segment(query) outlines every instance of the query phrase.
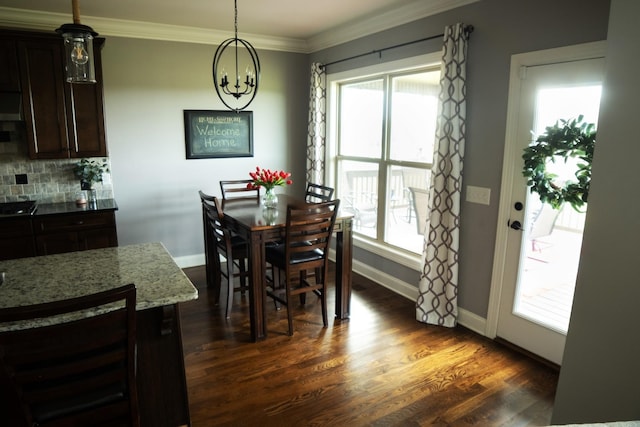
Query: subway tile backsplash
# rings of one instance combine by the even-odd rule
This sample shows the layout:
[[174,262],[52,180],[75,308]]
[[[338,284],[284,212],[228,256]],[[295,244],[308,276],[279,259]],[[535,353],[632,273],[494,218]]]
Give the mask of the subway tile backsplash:
[[[0,122],[0,131],[4,137],[0,141],[0,202],[27,200],[36,200],[41,203],[66,202],[71,202],[75,201],[76,192],[80,191],[80,183],[73,173],[73,166],[81,159],[33,160],[29,159],[24,127],[24,123],[18,122]],[[99,199],[107,199],[114,198],[112,184],[96,183],[95,187]],[[16,175],[26,175],[27,184],[16,184]],[[19,176],[18,181],[23,177]]]

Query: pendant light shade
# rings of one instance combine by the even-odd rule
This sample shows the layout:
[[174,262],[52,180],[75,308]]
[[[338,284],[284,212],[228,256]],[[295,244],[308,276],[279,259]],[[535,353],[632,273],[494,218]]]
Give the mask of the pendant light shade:
[[[218,46],[213,59],[213,81],[218,96],[225,106],[231,110],[240,111],[248,107],[255,97],[258,91],[260,76],[260,62],[256,51],[248,41],[238,38],[237,9],[237,0],[234,0],[235,20],[235,37],[227,39]],[[243,74],[240,73],[243,68]]]
[[64,24],[56,30],[64,38],[65,58],[66,81],[70,83],[96,83],[93,44],[93,40],[98,34],[91,27],[80,24],[78,0],[72,0],[73,16],[74,24]]

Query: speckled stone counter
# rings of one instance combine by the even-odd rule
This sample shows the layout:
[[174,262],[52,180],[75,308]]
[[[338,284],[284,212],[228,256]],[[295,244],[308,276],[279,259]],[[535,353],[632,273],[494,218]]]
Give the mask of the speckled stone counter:
[[[0,307],[12,307],[63,299],[84,295],[131,283],[137,286],[136,338],[138,400],[141,427],[170,427],[191,425],[190,418],[181,329],[179,303],[197,299],[198,291],[174,261],[161,243],[150,243],[3,261],[0,261],[0,270],[6,273],[5,282],[0,287]],[[36,326],[35,322],[22,322],[18,324],[0,323],[0,333],[22,328]],[[73,317],[63,317],[58,321],[70,321]],[[86,311],[83,315],[90,315],[97,312]]]
[[[142,244],[11,260],[0,262],[0,271],[5,272],[5,281],[0,287],[0,308],[28,305],[76,297],[101,291],[131,283],[135,284],[137,292],[137,310],[170,305],[198,298],[198,291],[174,261],[161,243]],[[10,323],[0,324],[0,331],[19,328],[34,327],[34,323],[20,322],[19,326]]]

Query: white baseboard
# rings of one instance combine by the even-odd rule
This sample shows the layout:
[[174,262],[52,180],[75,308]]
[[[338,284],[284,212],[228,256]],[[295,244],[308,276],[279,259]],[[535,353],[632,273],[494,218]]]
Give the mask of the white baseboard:
[[[355,260],[353,262],[353,271],[398,294],[412,301],[416,301],[418,296],[418,290],[417,286],[418,278],[418,272],[416,272],[416,283],[412,284],[402,281],[382,271],[376,269],[371,266]],[[474,332],[484,336],[485,335],[486,319],[464,309],[458,307],[458,323]],[[175,258],[173,259],[180,268],[186,268],[198,266],[206,264],[204,254],[198,254]],[[333,250],[331,255],[334,255]]]
[[[416,301],[418,296],[418,290],[417,286],[419,273],[416,271],[416,284],[412,284],[402,281],[397,278],[354,259],[353,264],[353,271],[412,301]],[[486,319],[464,309],[458,307],[458,323],[474,332],[484,336],[486,323]]]
[[194,267],[198,266],[205,265],[205,258],[204,253],[200,254],[192,255],[174,258],[174,262],[181,268],[185,268]]

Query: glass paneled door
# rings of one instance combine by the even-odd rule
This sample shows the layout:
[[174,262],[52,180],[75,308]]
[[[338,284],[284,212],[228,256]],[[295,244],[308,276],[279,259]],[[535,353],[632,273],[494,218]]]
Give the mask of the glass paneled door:
[[[494,267],[494,293],[496,280],[501,281],[496,335],[554,363],[561,364],[565,338],[568,327],[579,260],[586,205],[578,212],[570,204],[554,210],[550,205],[541,203],[536,194],[531,194],[522,173],[523,165],[522,155],[525,147],[561,119],[566,120],[584,116],[584,121],[597,124],[604,58],[574,60],[569,59],[518,67],[518,81],[510,90],[510,121],[506,144],[511,146],[505,150],[505,168],[511,175],[510,179],[503,179],[501,207],[508,219],[499,225],[498,238],[504,236],[501,250],[503,258],[497,255]],[[557,182],[571,178],[576,170],[576,164],[558,162],[548,166],[557,176]],[[517,88],[517,107],[513,93]],[[496,279],[496,271],[501,276]]]

